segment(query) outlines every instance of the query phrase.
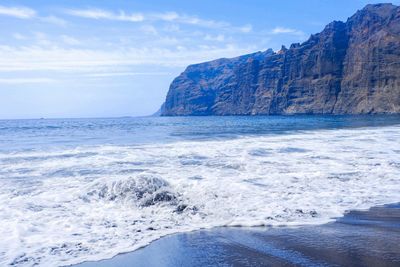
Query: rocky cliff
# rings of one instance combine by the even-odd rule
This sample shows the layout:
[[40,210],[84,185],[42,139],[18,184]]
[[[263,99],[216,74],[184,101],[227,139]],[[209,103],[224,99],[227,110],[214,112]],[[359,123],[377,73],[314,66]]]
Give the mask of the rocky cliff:
[[214,61],[188,66],[186,70],[174,80],[170,86],[161,114],[169,116],[184,115],[235,115],[290,114],[360,114],[383,113],[400,113],[400,7],[390,4],[369,5],[357,12],[345,22],[335,21],[327,25],[322,32],[311,36],[307,41],[301,44],[292,44],[288,50],[284,46],[277,54],[270,50],[230,59],[219,59]]

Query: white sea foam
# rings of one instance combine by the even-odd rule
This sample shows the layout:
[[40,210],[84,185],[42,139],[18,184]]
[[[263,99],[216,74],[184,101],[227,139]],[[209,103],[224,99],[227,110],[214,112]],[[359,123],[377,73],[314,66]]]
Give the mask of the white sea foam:
[[160,145],[83,147],[61,151],[39,151],[6,153],[0,154],[0,265],[30,266],[37,264],[44,266],[64,265],[110,257],[119,253],[134,250],[166,234],[224,225],[241,225],[246,226],[316,224],[323,223],[342,215],[347,210],[400,201],[400,126],[379,128],[313,131],[293,134],[240,138],[235,140],[179,142]]

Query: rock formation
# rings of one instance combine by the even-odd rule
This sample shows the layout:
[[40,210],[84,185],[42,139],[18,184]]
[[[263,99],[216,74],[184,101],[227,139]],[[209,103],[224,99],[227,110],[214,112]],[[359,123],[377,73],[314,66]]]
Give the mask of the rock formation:
[[209,62],[191,65],[171,83],[161,114],[165,116],[194,115],[261,115],[284,114],[355,114],[400,113],[400,7],[390,4],[366,5],[368,6],[356,13],[345,22],[335,21],[327,25],[322,32],[311,36],[308,40],[301,44],[292,44],[289,49],[283,48],[277,53],[270,50],[229,59],[220,59]]

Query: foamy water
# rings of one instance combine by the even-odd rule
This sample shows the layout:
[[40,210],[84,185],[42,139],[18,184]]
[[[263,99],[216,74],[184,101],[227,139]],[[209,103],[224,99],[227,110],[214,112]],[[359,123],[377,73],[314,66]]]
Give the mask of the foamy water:
[[218,226],[300,225],[324,223],[343,215],[348,209],[362,209],[377,205],[400,201],[400,126],[395,125],[376,128],[370,127],[347,129],[324,129],[256,136],[244,136],[232,139],[187,141],[181,140],[165,143],[147,143],[131,145],[96,145],[48,148],[28,150],[10,150],[0,152],[0,266],[32,266],[36,264],[43,266],[67,265],[89,260],[99,260],[139,248],[160,237],[168,234]]

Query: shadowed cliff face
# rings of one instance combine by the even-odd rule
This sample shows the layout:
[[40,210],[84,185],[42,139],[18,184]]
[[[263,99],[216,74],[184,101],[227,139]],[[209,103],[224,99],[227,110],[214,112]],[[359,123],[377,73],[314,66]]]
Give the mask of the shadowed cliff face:
[[270,50],[230,59],[222,59],[190,66],[172,82],[161,115],[241,115],[296,114],[351,114],[374,113],[400,113],[400,7],[389,4],[369,5],[349,18],[346,22],[335,21],[326,26],[322,32],[311,36],[307,41],[301,44],[292,44],[289,50],[283,47],[277,54]]

